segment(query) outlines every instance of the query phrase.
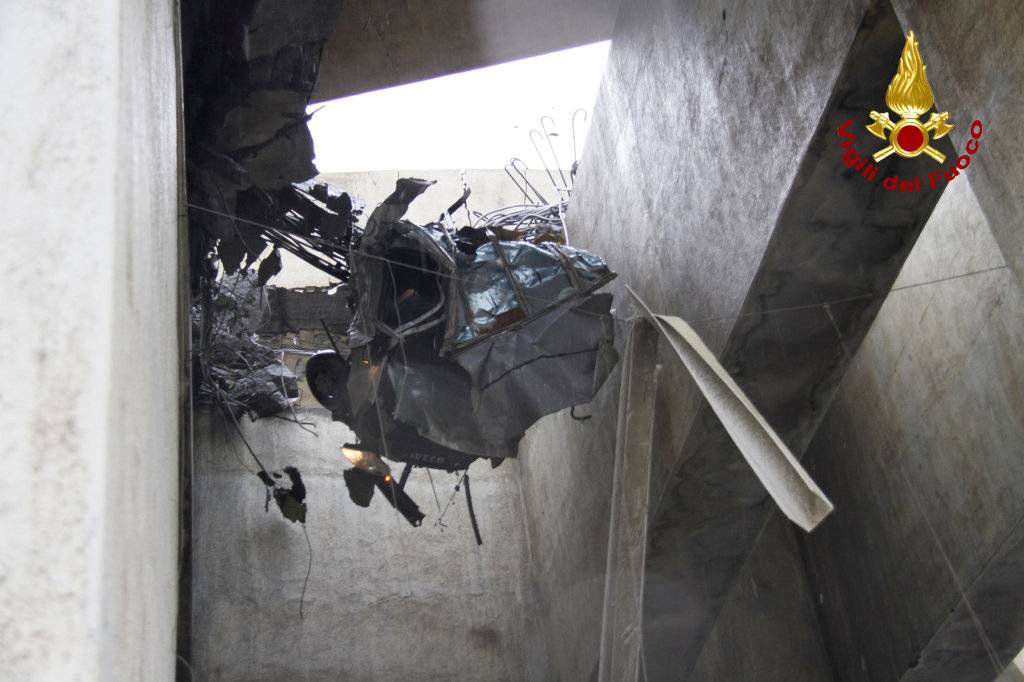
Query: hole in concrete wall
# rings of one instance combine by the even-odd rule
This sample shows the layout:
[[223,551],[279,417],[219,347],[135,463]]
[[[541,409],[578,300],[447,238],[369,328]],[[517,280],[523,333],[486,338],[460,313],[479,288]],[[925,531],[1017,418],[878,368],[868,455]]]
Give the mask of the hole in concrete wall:
[[[529,138],[530,129],[539,129],[541,116],[551,116],[556,123],[559,136],[555,141],[564,170],[572,164],[571,116],[578,109],[592,110],[610,46],[608,41],[312,105],[308,110],[317,112],[309,123],[316,148],[316,165],[322,174],[374,171],[413,171],[455,169],[502,169],[511,157],[519,157],[538,170],[541,166]],[[577,144],[581,155],[588,127],[580,125]]]

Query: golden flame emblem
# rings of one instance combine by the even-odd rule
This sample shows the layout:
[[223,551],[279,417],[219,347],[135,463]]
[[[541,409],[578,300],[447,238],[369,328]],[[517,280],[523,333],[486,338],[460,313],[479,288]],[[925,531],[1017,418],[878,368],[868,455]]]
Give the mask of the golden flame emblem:
[[886,105],[902,118],[897,122],[893,122],[888,113],[869,112],[873,123],[866,126],[868,132],[890,143],[873,155],[875,162],[880,161],[893,153],[910,159],[924,153],[940,163],[946,159],[945,155],[930,145],[929,133],[932,139],[940,139],[951,131],[955,125],[948,123],[949,112],[933,113],[925,124],[918,119],[934,105],[934,96],[926,75],[926,68],[920,54],[917,41],[912,31],[907,35],[897,72],[886,91]]

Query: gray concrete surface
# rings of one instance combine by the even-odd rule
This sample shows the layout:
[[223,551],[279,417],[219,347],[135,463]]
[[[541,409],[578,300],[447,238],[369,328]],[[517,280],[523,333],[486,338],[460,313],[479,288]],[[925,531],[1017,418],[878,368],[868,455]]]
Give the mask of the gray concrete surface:
[[178,224],[177,85],[174,3],[157,0],[129,3],[42,4],[17,0],[0,5],[0,92],[5,105],[0,137],[5,159],[0,171],[5,217],[0,228],[4,244],[0,283],[6,307],[0,323],[5,376],[0,402],[5,474],[0,489],[0,536],[5,541],[0,566],[0,677],[15,680],[171,680],[174,672],[178,524],[179,442]]
[[[578,415],[592,415],[589,421],[576,421],[565,411],[543,418],[529,430],[520,445],[523,495],[527,527],[534,556],[538,627],[550,647],[550,666],[546,680],[585,680],[596,674],[600,640],[615,439],[619,371],[617,367],[591,403],[578,409]],[[621,343],[622,327],[616,326],[617,344]]]
[[[768,680],[812,682],[825,682],[833,679],[824,639],[817,627],[813,594],[809,588],[792,526],[780,512],[772,509],[760,535],[738,577],[735,588],[730,591],[693,667],[691,679],[703,682],[735,682],[741,680]],[[682,670],[655,673],[652,666],[648,666],[649,680],[681,680]]]
[[[842,165],[837,128],[847,120],[861,122],[885,91],[904,45],[904,36],[894,13],[883,6],[869,9],[849,47],[818,127],[802,157],[796,175],[721,356],[724,365],[794,452],[801,454],[827,408],[837,386],[946,184],[927,192],[905,194],[884,189],[879,178],[872,183]],[[646,642],[649,657],[668,666],[688,665],[714,635],[721,608],[737,585],[765,522],[764,491],[711,411],[703,406],[680,454],[681,469],[671,483],[654,525],[648,563]],[[879,176],[911,176],[931,170],[931,159],[889,159],[879,167]],[[854,148],[867,155],[873,146],[865,133]],[[951,157],[954,149],[947,139],[933,143]],[[761,639],[753,629],[749,646],[760,652]]]
[[[884,3],[874,13],[885,14],[885,35],[853,38],[867,5],[758,8],[646,3],[632,3],[621,11],[588,152],[603,161],[581,175],[574,234],[581,245],[609,255],[613,267],[659,309],[687,317],[732,366],[732,371],[798,452],[805,447],[939,194],[908,201],[842,174],[834,128],[841,119],[877,107],[903,43],[899,25]],[[664,381],[658,431],[662,489],[681,460],[678,482],[668,489],[649,557],[646,653],[652,679],[831,679],[833,674],[808,596],[810,591],[792,539],[768,533],[763,490],[724,439],[713,438],[714,420],[688,424],[696,403],[686,381]],[[785,584],[785,595],[805,608],[780,609],[773,632],[753,625],[772,595],[756,606],[743,596],[750,584],[771,577],[765,590]],[[583,435],[576,444],[543,422],[525,444],[531,451],[566,446],[586,454],[588,463],[607,457],[608,446]],[[849,297],[859,300],[785,313],[770,319],[761,310],[802,306]],[[888,163],[882,173],[914,174],[926,170],[919,161]],[[586,651],[590,634],[576,620],[573,652]],[[935,272],[938,278],[963,254],[955,243]],[[760,117],[735,104],[737,97],[757,100]],[[604,420],[610,419],[609,400],[591,407]],[[798,129],[824,111],[818,132]],[[1001,647],[1014,648],[1013,627],[1003,630]],[[797,103],[806,116],[780,116]],[[580,509],[602,509],[597,501],[584,498]],[[724,641],[744,655],[723,656]],[[873,631],[884,638],[885,626],[876,623]],[[850,60],[841,73],[836,56]],[[1001,364],[1009,374],[1019,363]],[[680,447],[689,430],[692,445]],[[1004,449],[1012,441],[995,435]]]
[[[461,491],[444,517],[445,528],[432,525],[440,517],[426,470],[415,470],[405,488],[427,516],[421,528],[412,527],[376,493],[369,508],[360,508],[350,501],[341,473],[347,467],[338,446],[354,437],[343,424],[332,422],[324,409],[300,409],[300,418],[314,422],[318,437],[278,420],[243,421],[244,431],[268,467],[298,466],[308,489],[307,529],[314,556],[301,619],[299,605],[309,555],[302,528],[283,519],[274,505],[264,514],[264,487],[252,472],[244,446],[218,413],[203,410],[197,422],[195,494],[196,518],[194,552],[195,608],[193,664],[198,679],[258,682],[297,676],[311,680],[466,680],[547,680],[548,657],[558,655],[557,642],[547,642],[537,621],[538,606],[532,583],[534,565],[545,560],[525,532],[525,511],[518,484],[524,462],[512,460],[493,470],[484,462],[470,468],[474,505],[485,545],[476,546]],[[457,479],[453,474],[432,472],[441,506],[447,505]]]
[[1024,329],[1024,299],[1010,269],[990,270],[1006,263],[970,185],[954,183],[941,201],[900,276],[897,288],[972,272],[981,273],[891,293],[845,379],[806,457],[813,475],[833,497],[837,511],[806,543],[806,553],[839,680],[992,680],[1024,645],[1024,604],[1020,582],[1024,574],[1019,537],[1024,507],[1019,491],[1024,479],[1024,394],[1020,380],[1024,357],[1020,342]]
[[[720,353],[755,273],[846,54],[833,46],[849,44],[861,20],[864,4],[822,5],[766,11],[751,6],[688,5],[643,1],[622,6],[600,95],[577,192],[577,212],[569,225],[579,244],[607,256],[623,282],[635,287],[655,309],[684,317]],[[695,391],[671,361],[659,389],[654,486],[663,490],[674,468],[696,409]],[[555,425],[542,422],[524,445],[528,452],[556,449],[585,467],[595,490],[606,490],[610,480],[601,463],[610,459],[612,437],[555,433]],[[601,592],[573,593],[573,630],[556,621],[551,632],[579,632],[564,647],[580,662],[593,653],[598,629],[582,627],[595,617],[589,607]],[[681,661],[684,643],[677,640],[659,662],[646,647],[648,670],[653,679],[677,679],[696,661],[699,648]],[[796,609],[787,624],[794,640],[816,642],[817,621]],[[590,516],[605,509],[596,492],[581,501],[573,531],[591,533]],[[739,459],[707,485],[719,487],[722,498],[738,494],[728,479],[746,463]],[[789,659],[794,671],[809,669],[824,660],[820,651],[806,661],[795,647],[776,654]],[[797,562],[776,557],[780,574],[790,570],[790,584],[807,589]],[[613,399],[590,406],[601,424],[612,422]],[[701,546],[710,549],[727,535],[716,535],[713,517]],[[555,588],[547,608],[554,613],[570,608]],[[703,563],[707,578],[719,569],[735,573],[738,566]],[[675,606],[684,622],[697,602],[677,602]],[[776,112],[796,107],[807,115],[786,117],[784,126]],[[545,579],[559,588],[563,571],[551,571]],[[573,553],[573,575],[581,575],[582,556]],[[587,674],[587,665],[579,663],[573,672]],[[587,546],[605,541],[596,534]],[[777,40],[783,27],[789,40]],[[768,75],[785,71],[787,79]],[[602,546],[590,561],[604,555]]]
[[1019,94],[1024,88],[1024,30],[1024,5],[1014,0],[986,0],[978,2],[935,3],[918,0],[894,0],[893,4],[905,29],[916,31],[937,103],[960,123],[950,135],[960,149],[964,146],[972,119],[981,119],[986,129],[983,152],[976,155],[968,176],[1002,253],[1016,276],[1018,285],[1024,286],[1024,232],[1019,228],[1024,222],[1024,198],[1020,190],[1024,183],[1024,157],[1018,151],[1024,143],[1024,102]]
[[325,49],[316,99],[322,101],[496,64],[609,39],[614,25],[619,0],[464,0],[346,0],[334,34]]

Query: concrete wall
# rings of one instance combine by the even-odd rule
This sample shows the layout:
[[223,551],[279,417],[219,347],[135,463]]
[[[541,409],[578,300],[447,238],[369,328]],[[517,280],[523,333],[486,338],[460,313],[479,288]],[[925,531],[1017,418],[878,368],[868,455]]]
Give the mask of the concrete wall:
[[[691,679],[703,682],[733,682],[747,679],[812,682],[829,682],[833,681],[825,640],[817,627],[814,599],[807,580],[794,529],[781,513],[773,511],[766,522],[733,589],[729,594],[693,665]],[[651,679],[678,679],[683,671],[678,669],[667,676],[651,675]]]
[[[550,667],[544,679],[568,682],[587,679],[596,672],[600,639],[615,442],[617,403],[620,371],[617,366],[591,404],[578,408],[577,415],[592,415],[589,421],[575,421],[567,410],[544,418],[532,427],[521,442],[522,482],[526,522],[535,561],[538,625],[550,647]],[[625,329],[617,324],[616,344],[621,345]]]
[[[539,624],[531,570],[542,557],[525,532],[525,510],[518,483],[525,463],[511,459],[495,470],[478,461],[470,470],[473,497],[484,545],[475,544],[462,491],[444,515],[444,528],[433,524],[440,516],[427,472],[415,469],[405,488],[427,516],[421,528],[410,527],[376,492],[370,508],[360,508],[350,501],[341,473],[348,466],[337,448],[354,437],[343,424],[331,422],[324,409],[300,409],[299,417],[314,424],[318,438],[281,420],[244,421],[244,431],[268,468],[299,467],[309,492],[307,529],[314,557],[301,620],[299,606],[309,556],[302,528],[283,519],[272,501],[269,513],[264,513],[264,489],[241,442],[219,413],[205,410],[197,421],[194,566],[195,607],[193,664],[197,679],[255,682],[295,678],[322,680],[547,680],[548,655],[558,656],[554,641],[550,653]],[[447,504],[457,480],[455,475],[434,471],[432,475],[441,507]]]
[[[1023,76],[1019,2],[945,3],[893,2],[904,29],[917,32],[938,106],[961,121],[950,137],[960,150],[974,117],[984,121],[986,135],[963,183],[954,183],[939,204],[896,285],[913,287],[890,294],[811,449],[811,465],[839,511],[804,547],[837,677],[842,680],[990,680],[1008,665],[1024,643],[1024,603],[1020,598],[1024,561],[1020,503],[1024,393],[1018,379],[1024,366],[1020,345],[1022,311],[1020,218],[1024,204],[1017,190],[1023,166],[1012,151],[1019,140],[1020,99],[1016,96]],[[916,283],[978,273],[918,288]],[[1007,668],[1007,679],[1020,676]]]
[[[1016,506],[1004,500],[1019,488],[1020,360],[1009,341],[1020,331],[1011,269],[973,276],[1000,278],[967,296],[943,290],[972,284],[936,285],[892,293],[870,335],[869,372],[885,372],[900,356],[919,367],[896,388],[865,389],[836,408],[856,416],[827,418],[818,437],[854,443],[841,459],[820,444],[816,455],[835,469],[822,484],[835,483],[848,508],[842,530],[822,532],[824,546],[808,559],[843,598],[859,602],[848,617],[836,594],[811,590],[789,528],[778,526],[745,463],[714,439],[701,436],[697,423],[697,448],[680,448],[695,412],[694,392],[685,378],[664,377],[656,432],[655,499],[670,479],[648,562],[648,616],[657,612],[659,637],[645,636],[649,673],[656,679],[894,679],[986,679],[998,673],[1021,647],[1017,581],[1021,541]],[[627,4],[620,13],[588,148],[591,165],[581,175],[572,229],[579,244],[609,256],[612,267],[658,309],[690,318],[797,452],[807,444],[895,275],[935,203],[894,206],[884,194],[846,191],[829,149],[803,125],[848,109],[866,112],[864,84],[870,73],[889,74],[903,40],[887,3],[743,6],[650,1]],[[1017,197],[1003,188],[1005,178],[978,191],[991,169],[959,183],[933,221],[971,223],[973,232],[934,227],[895,286],[958,274],[1012,259]],[[559,433],[564,424],[544,421],[524,444],[530,453],[565,447],[567,459],[588,463],[594,489],[600,491],[611,440]],[[922,488],[935,509],[920,513],[864,462],[882,449],[891,460],[904,446],[922,454],[911,490]],[[578,620],[567,645],[579,661],[592,649],[595,611],[573,593]],[[873,301],[853,310],[831,304],[819,310],[763,318],[762,308],[802,306],[847,295]],[[899,15],[956,32],[937,5],[917,3]],[[1006,54],[1016,35],[1007,20],[980,52]],[[599,492],[578,495],[579,518],[604,513]],[[988,115],[1002,121],[1018,105],[996,94],[987,100]],[[593,550],[589,560],[574,556],[573,576],[596,571],[602,554]],[[564,571],[551,570],[540,589],[557,596]],[[613,399],[590,406],[603,423],[612,420]],[[561,534],[593,533],[594,523],[569,521]],[[870,537],[871,523],[902,526],[883,539]],[[967,58],[945,38],[949,69]],[[951,142],[959,147],[973,115],[963,112],[964,123]],[[779,126],[779,113],[795,108],[805,113]],[[896,308],[907,294],[921,298],[917,307]],[[1013,17],[1013,6],[996,3],[996,16]],[[953,487],[967,475],[971,489],[962,495]],[[956,451],[981,448],[968,464]],[[761,327],[735,317],[741,306]],[[1019,70],[1015,61],[1003,67],[1012,82]],[[926,452],[949,459],[939,464],[923,461]],[[873,207],[862,219],[850,218],[863,204]],[[816,618],[824,611],[828,627],[822,637]],[[729,547],[741,536],[752,540],[734,552]],[[914,518],[913,536],[897,518]],[[883,261],[889,264],[870,277],[863,275]],[[548,611],[569,611],[552,598]],[[943,525],[935,540],[929,526]]]
[[[797,392],[787,437],[801,447],[819,429],[807,453],[812,472],[837,504],[837,515],[808,540],[797,542],[741,459],[722,448],[704,448],[709,467],[679,470],[699,403],[676,363],[667,362],[659,386],[653,483],[674,533],[655,535],[661,549],[687,547],[654,575],[672,601],[661,655],[647,666],[652,679],[865,680],[992,679],[1023,644],[1019,600],[1024,551],[1019,498],[1021,465],[1020,292],[1006,268],[892,292],[858,352],[857,345],[876,311],[815,310],[814,335],[801,339],[807,315],[775,317],[779,344],[754,348],[771,355],[777,383],[741,378],[763,409],[781,401],[787,370],[814,391]],[[851,44],[872,51],[856,37],[866,11],[890,13],[886,3],[715,3],[644,0],[623,5],[569,224],[574,243],[602,254],[630,285],[659,310],[685,317],[721,354],[736,334],[735,316],[774,291],[772,263],[799,261],[802,235],[828,256],[827,235],[860,228],[809,210],[792,215],[793,198],[834,196],[828,183],[847,182],[816,138],[834,100],[849,108],[842,77]],[[511,476],[490,498],[497,504],[516,485],[521,518],[506,528],[532,564],[487,593],[516,605],[504,615],[485,597],[475,602],[499,633],[527,633],[518,650],[478,652],[471,642],[443,661],[430,646],[407,656],[432,673],[453,675],[454,661],[467,661],[474,673],[534,679],[584,680],[596,669],[616,410],[616,373],[584,412],[594,418],[580,423],[563,413],[541,420],[523,440],[520,460],[488,475]],[[918,28],[938,102],[957,116],[952,142],[959,148],[973,114],[1000,122],[1000,152],[950,186],[896,284],[898,288],[1015,263],[1020,199],[1012,193],[1015,101],[1005,95],[1021,71],[1016,60],[1000,66],[1008,77],[991,86],[998,56],[1013,53],[1015,4],[993,3],[999,31],[969,31],[985,72],[946,39],[980,23],[981,4],[961,3],[947,14],[936,3],[896,3],[903,28]],[[287,669],[272,662],[254,670],[241,657],[278,660],[297,649],[315,671],[360,661],[362,669],[390,675],[353,649],[326,660],[324,627],[372,618],[329,601],[338,596],[310,583],[310,609],[322,609],[316,628],[293,629],[303,558],[298,529],[259,511],[262,492],[249,475],[210,468],[205,496],[229,501],[224,514],[207,517],[213,538],[262,537],[244,559],[227,562],[227,577],[211,577],[203,643],[213,669],[267,675]],[[480,622],[446,614],[441,591],[421,582],[403,589],[407,574],[388,563],[379,595],[408,591],[417,607],[453,619],[458,643]],[[931,205],[870,223],[882,236],[886,263],[899,267]],[[896,271],[860,281],[858,268],[838,259],[829,294],[855,283],[880,302]],[[338,516],[351,512],[326,449],[313,459],[313,480],[341,501]],[[471,568],[468,580],[496,580],[491,558],[465,553],[436,564]],[[293,550],[235,597],[230,590],[264,559],[260,546]],[[413,206],[429,220],[460,191],[454,182],[450,192],[435,188]],[[390,620],[372,633],[393,650],[408,636]],[[391,191],[396,174],[383,177],[360,194],[371,206]],[[338,563],[349,539],[313,538]],[[219,623],[255,623],[226,646]],[[852,367],[823,423],[817,425],[845,368]],[[811,352],[825,348],[834,362],[818,362],[799,349],[802,340]],[[308,456],[309,445],[280,445],[277,452]],[[847,253],[871,262],[874,242]],[[283,594],[287,615],[264,613]],[[233,518],[228,510],[256,507],[256,515]],[[748,539],[727,554],[721,545],[740,536]],[[373,546],[385,556],[405,556],[399,548]],[[703,495],[690,495],[676,481],[690,481]],[[795,294],[819,293],[800,279]],[[833,311],[840,315],[834,338],[828,324]],[[359,529],[375,509],[357,511]],[[682,574],[694,590],[676,590]],[[543,658],[531,646],[547,643]]]
[[0,667],[8,680],[171,680],[174,673],[178,525],[179,393],[177,154],[178,111],[174,4],[160,1],[45,4],[17,0],[0,5],[0,98],[6,103],[0,143],[6,154],[0,170],[5,216],[0,229],[4,244],[0,283],[6,305],[0,328],[6,371],[0,406],[6,469],[0,489],[0,531],[5,547],[0,563]]
[[[693,3],[647,0],[622,4],[595,112],[569,227],[576,244],[605,255],[620,277],[615,284],[620,316],[630,314],[621,285],[628,283],[659,311],[689,319],[714,350],[721,352],[751,285],[796,175],[863,15],[867,3],[783,3],[770,7],[743,3]],[[535,483],[526,487],[526,500],[543,500],[566,491],[566,474],[581,479],[550,543],[569,538],[575,551],[555,554],[539,581],[551,639],[558,642],[562,657],[555,662],[563,680],[584,679],[596,664],[602,585],[595,577],[604,571],[608,490],[614,444],[615,398],[607,389],[585,411],[595,415],[591,422],[574,423],[562,414],[539,423],[524,441],[521,454]],[[720,670],[723,679],[828,679],[816,624],[795,544],[790,542],[766,547],[762,563],[750,562],[740,575],[757,579],[759,600],[745,602],[752,609],[796,599],[796,606],[775,613],[779,631],[790,633],[788,649],[762,638],[777,661],[772,678],[758,669],[758,639],[718,638],[748,648],[752,652]],[[652,481],[655,500],[671,481],[698,406],[696,390],[675,361],[666,361],[659,386]],[[682,640],[668,641],[655,669],[651,649],[647,649],[650,679],[680,679],[697,663],[698,655],[682,656]],[[729,532],[715,506],[703,507],[702,535],[679,541],[711,552]],[[710,602],[719,611],[734,601],[709,590],[673,594],[680,623]],[[739,495],[729,482],[745,464],[739,456],[704,481],[711,500]],[[709,578],[721,570],[737,571],[745,564],[742,557],[733,565],[713,556],[693,564]],[[719,620],[742,625],[752,612],[737,608]],[[715,668],[710,658],[700,665],[702,674],[713,675]],[[676,501],[691,513],[684,495]],[[754,546],[744,550],[747,557],[757,556]],[[752,638],[755,627],[741,630]]]
[[[896,287],[913,287],[891,293],[866,339],[807,455],[814,475],[836,504],[836,514],[806,541],[806,552],[839,680],[992,680],[1024,645],[1023,567],[1019,535],[1024,513],[1024,385],[1020,382],[1024,365],[1024,299],[1011,271],[1006,263],[970,183],[954,182],[944,195],[901,274]],[[912,285],[944,278],[952,279],[916,288]]]

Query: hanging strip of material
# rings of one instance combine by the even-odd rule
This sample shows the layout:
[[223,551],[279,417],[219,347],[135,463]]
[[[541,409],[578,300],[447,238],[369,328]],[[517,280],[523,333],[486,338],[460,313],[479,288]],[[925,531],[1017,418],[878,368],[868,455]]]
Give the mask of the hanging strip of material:
[[640,307],[670,345],[695,381],[699,389],[746,460],[783,513],[805,531],[811,531],[834,509],[832,504],[803,468],[790,450],[719,362],[712,352],[692,328],[679,317],[654,314],[633,290],[627,287]]
[[625,352],[621,367],[614,471],[613,476],[598,678],[599,682],[614,682],[639,679],[642,650],[642,613],[653,430],[658,374],[656,363],[659,333],[655,325],[642,318],[633,321],[625,344]]

